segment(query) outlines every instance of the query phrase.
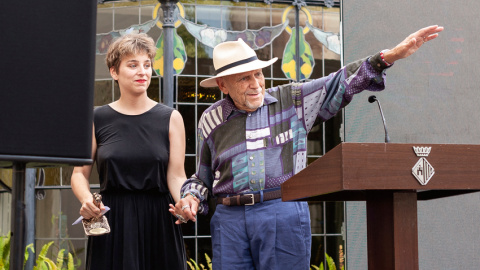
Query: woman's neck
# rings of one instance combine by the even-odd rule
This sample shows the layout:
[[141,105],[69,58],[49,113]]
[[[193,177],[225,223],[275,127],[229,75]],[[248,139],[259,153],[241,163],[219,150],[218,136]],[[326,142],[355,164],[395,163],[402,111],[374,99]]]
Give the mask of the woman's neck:
[[157,103],[157,102],[149,98],[145,95],[140,97],[132,97],[122,96],[116,101],[111,103],[110,106],[114,109],[121,113],[129,115],[136,115],[144,113],[154,107]]

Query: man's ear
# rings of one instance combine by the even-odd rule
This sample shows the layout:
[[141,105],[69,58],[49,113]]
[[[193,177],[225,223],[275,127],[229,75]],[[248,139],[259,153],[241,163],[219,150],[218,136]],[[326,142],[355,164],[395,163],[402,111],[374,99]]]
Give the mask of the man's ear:
[[216,78],[216,81],[219,88],[226,96],[228,93],[228,88],[226,86],[225,80],[222,78]]
[[115,67],[111,67],[109,71],[110,71],[111,76],[116,82],[118,79],[118,75],[116,71],[115,72]]

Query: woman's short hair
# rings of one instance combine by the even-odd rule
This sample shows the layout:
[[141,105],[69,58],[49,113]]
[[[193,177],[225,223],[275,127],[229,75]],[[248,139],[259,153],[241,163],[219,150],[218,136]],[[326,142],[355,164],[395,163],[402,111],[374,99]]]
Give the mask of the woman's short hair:
[[109,70],[112,66],[117,73],[122,59],[126,56],[134,55],[140,53],[146,53],[149,57],[153,63],[154,58],[156,53],[156,49],[153,39],[145,33],[141,33],[137,34],[129,34],[122,36],[117,39],[110,45],[105,58],[106,63]]

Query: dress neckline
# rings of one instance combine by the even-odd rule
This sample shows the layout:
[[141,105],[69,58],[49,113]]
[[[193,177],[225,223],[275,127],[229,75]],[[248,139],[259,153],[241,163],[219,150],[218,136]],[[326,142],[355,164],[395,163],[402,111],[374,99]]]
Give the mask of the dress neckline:
[[153,106],[153,107],[142,113],[138,114],[125,114],[120,112],[116,110],[109,104],[106,105],[109,109],[120,115],[130,117],[141,116],[146,114],[150,112],[155,108],[159,106],[160,103],[158,103]]

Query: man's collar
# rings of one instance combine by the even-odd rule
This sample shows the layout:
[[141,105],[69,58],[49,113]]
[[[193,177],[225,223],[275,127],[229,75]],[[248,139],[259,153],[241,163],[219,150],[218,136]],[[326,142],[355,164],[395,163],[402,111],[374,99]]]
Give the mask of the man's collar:
[[[224,119],[226,119],[230,116],[233,111],[240,111],[235,105],[233,101],[229,95],[227,95],[224,99],[222,103],[222,108]],[[275,97],[271,96],[267,91],[265,93],[263,106],[265,106],[269,105],[278,101]]]
[[278,102],[278,101],[275,97],[271,96],[266,90],[265,94],[264,103],[265,105],[269,105],[273,103]]
[[226,120],[234,110],[237,110],[235,106],[233,101],[229,95],[227,95],[222,101],[221,105],[223,114],[223,118],[225,122]]

